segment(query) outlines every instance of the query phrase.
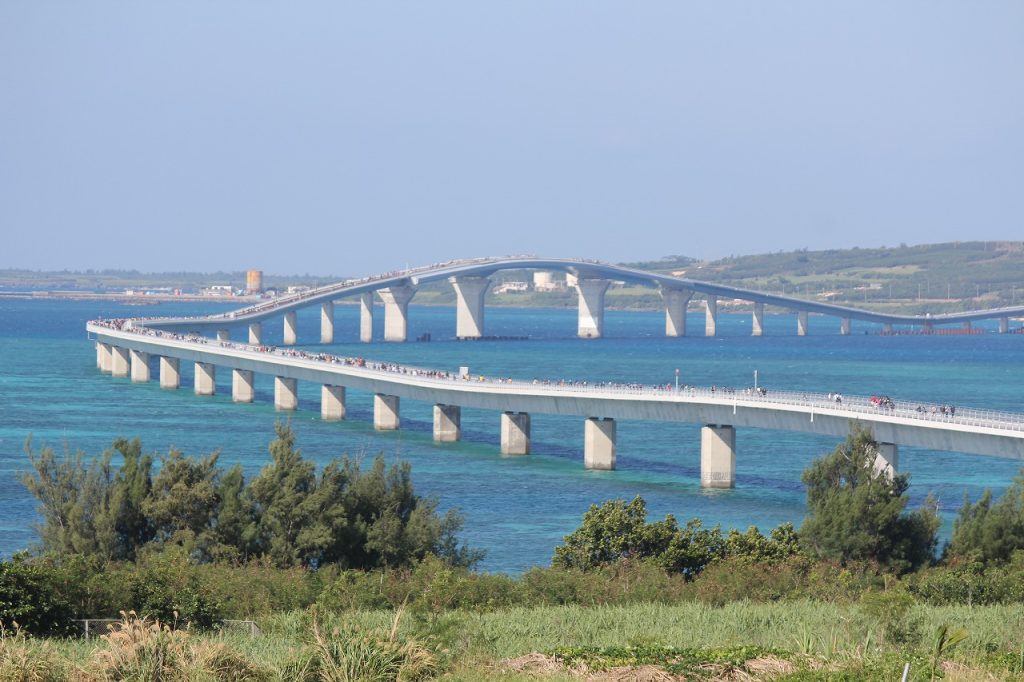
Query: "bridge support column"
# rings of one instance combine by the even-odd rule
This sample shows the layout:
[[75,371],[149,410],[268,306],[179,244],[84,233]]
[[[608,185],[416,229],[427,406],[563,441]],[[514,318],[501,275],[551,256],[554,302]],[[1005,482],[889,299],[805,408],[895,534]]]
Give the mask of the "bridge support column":
[[111,373],[112,365],[112,345],[101,342],[97,342],[96,346],[97,354],[97,366],[101,371],[103,373]]
[[808,332],[808,315],[807,311],[797,311],[797,336],[806,336]]
[[922,332],[925,334],[931,334],[934,329],[933,323],[930,321],[924,321],[922,328]]
[[373,295],[371,291],[360,295],[360,340],[365,343],[373,342]]
[[884,472],[888,478],[892,478],[898,471],[898,448],[896,444],[892,443],[878,443],[878,449],[874,463],[874,468],[876,472]]
[[225,342],[230,340],[230,329],[221,329],[216,331],[216,337],[217,341],[221,342]]
[[131,377],[132,382],[137,383],[146,383],[150,381],[149,353],[133,350],[130,351]]
[[482,277],[450,277],[448,281],[452,284],[457,297],[456,312],[456,338],[481,338],[484,334],[484,297],[491,284],[490,278]]
[[400,425],[400,400],[398,396],[394,396],[378,393],[374,397],[374,428],[378,431],[385,431],[398,430]]
[[605,293],[610,283],[608,280],[592,279],[578,279],[575,286],[577,290],[579,310],[578,317],[578,338],[601,338],[603,334],[604,302]]
[[883,323],[883,335],[893,335],[893,325],[890,323]]
[[686,335],[686,314],[688,305],[693,295],[693,291],[682,289],[670,289],[662,288],[660,292],[665,304],[666,316],[665,332],[667,337],[682,337]]
[[968,331],[968,332],[972,330],[972,325],[971,321],[965,321],[962,325],[963,330]]
[[1008,333],[1009,327],[1008,321],[1008,317],[999,317],[999,333],[1003,334]]
[[297,380],[293,378],[289,378],[276,375],[274,385],[275,405],[275,409],[281,411],[292,411],[296,410],[298,406],[297,389]]
[[334,335],[334,305],[333,301],[325,301],[321,306],[321,329],[320,342],[323,344],[329,344],[333,343]]
[[501,455],[528,455],[530,450],[530,414],[523,412],[504,412],[501,416]]
[[378,290],[378,294],[384,303],[385,317],[385,326],[384,341],[403,342],[407,340],[407,307],[409,302],[415,294],[415,289],[406,285],[400,285]]
[[180,386],[180,363],[178,358],[161,356],[159,364],[160,386],[163,389],[178,389]]
[[433,410],[433,438],[435,442],[458,442],[461,438],[461,408],[455,405],[435,404]]
[[346,413],[346,390],[344,386],[329,385],[325,384],[321,390],[321,419],[324,421],[339,421],[345,419]]
[[614,470],[616,462],[616,423],[614,419],[608,418],[589,418],[585,420],[584,439],[584,464],[586,469],[607,470]]
[[297,342],[297,315],[295,311],[290,311],[285,313],[283,323],[283,345],[295,345]]
[[236,369],[232,369],[232,397],[234,402],[243,403],[252,403],[255,397],[254,384],[254,372],[250,370]]
[[716,336],[717,320],[717,297],[709,296],[705,302],[705,336],[710,337]]
[[128,349],[116,346],[111,346],[111,374],[115,377],[127,377],[129,374],[130,360]]
[[840,334],[845,336],[846,335],[850,335],[851,331],[851,322],[850,318],[841,318],[840,329]]
[[756,336],[758,337],[763,335],[764,304],[759,302],[755,302],[753,307],[752,322],[752,336]]
[[702,428],[701,435],[701,486],[705,488],[735,488],[735,428],[730,425],[707,425]]
[[251,322],[248,327],[248,343],[251,345],[262,345],[262,324],[259,322]]
[[196,395],[205,396],[211,396],[215,394],[215,365],[211,363],[197,362],[194,363],[194,390]]

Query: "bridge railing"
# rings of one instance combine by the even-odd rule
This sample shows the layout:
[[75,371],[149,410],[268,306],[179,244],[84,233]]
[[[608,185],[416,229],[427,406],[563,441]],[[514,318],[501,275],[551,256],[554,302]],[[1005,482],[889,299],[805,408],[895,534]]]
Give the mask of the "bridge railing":
[[671,384],[652,384],[583,381],[566,379],[541,379],[525,380],[508,377],[460,376],[455,372],[306,351],[290,347],[254,346],[237,342],[212,340],[205,337],[148,329],[127,329],[117,326],[117,321],[91,323],[120,331],[165,339],[198,346],[214,346],[264,357],[268,354],[294,361],[332,366],[341,364],[361,373],[386,378],[401,375],[448,388],[454,382],[486,385],[491,390],[514,392],[547,392],[595,396],[629,396],[671,401],[685,401],[695,399],[722,404],[767,407],[791,406],[806,410],[812,420],[816,409],[822,413],[865,414],[874,417],[895,417],[925,422],[1019,431],[1024,431],[1024,414],[986,409],[964,408],[944,404],[907,400],[889,400],[885,398],[841,395],[837,401],[836,395],[758,388],[708,387],[680,386],[678,390]]

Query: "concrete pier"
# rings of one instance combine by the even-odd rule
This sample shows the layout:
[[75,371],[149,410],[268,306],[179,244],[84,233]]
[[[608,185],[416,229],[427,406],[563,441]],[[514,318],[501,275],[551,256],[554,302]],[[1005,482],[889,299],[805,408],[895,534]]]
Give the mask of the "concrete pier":
[[254,384],[254,372],[249,370],[237,369],[232,369],[232,397],[234,402],[243,403],[252,403],[255,397]]
[[295,345],[297,342],[297,316],[295,311],[289,311],[284,314],[283,323],[283,345]]
[[586,469],[605,470],[614,470],[616,459],[616,423],[614,419],[606,418],[589,418],[585,420],[584,437],[584,464]]
[[764,304],[760,302],[755,302],[753,307],[752,322],[752,336],[763,336]]
[[898,448],[896,444],[879,442],[874,464],[874,468],[876,472],[884,472],[888,478],[892,478],[898,471]]
[[455,405],[435,404],[433,410],[433,439],[437,442],[458,442],[461,438],[461,408]]
[[325,421],[339,421],[345,419],[346,415],[346,388],[342,386],[323,384],[321,391],[321,419]]
[[360,340],[365,343],[373,342],[373,295],[371,291],[360,295]]
[[491,280],[485,277],[452,277],[448,280],[452,285],[457,296],[456,311],[456,337],[461,338],[481,338],[484,334],[484,297],[491,284]]
[[735,488],[735,428],[730,425],[705,425],[701,431],[701,486],[705,488]]
[[400,426],[400,400],[398,396],[375,393],[373,402],[374,410],[374,428],[378,431],[385,431],[398,430]]
[[415,290],[412,286],[400,285],[378,290],[378,294],[384,303],[385,325],[384,340],[391,342],[404,342],[407,338],[407,309],[409,301],[414,297]]
[[666,310],[665,331],[667,337],[684,337],[686,333],[686,316],[688,305],[694,294],[693,290],[660,288],[660,293],[664,301]]
[[276,376],[274,382],[275,409],[281,411],[292,411],[296,410],[298,406],[297,387],[297,380],[293,378],[289,378],[280,376]]
[[130,350],[131,378],[133,383],[148,383],[150,379],[149,353],[134,350]]
[[971,331],[972,329],[972,325],[971,321],[965,321],[962,325],[963,330],[967,331]]
[[164,389],[178,389],[180,386],[180,370],[179,368],[180,362],[178,358],[161,356],[159,363],[160,387]]
[[262,345],[262,324],[259,322],[253,322],[249,324],[248,331],[248,344],[253,345]]
[[1008,317],[999,317],[999,333],[1003,334],[1008,333],[1009,327]]
[[320,342],[323,344],[329,344],[333,343],[334,337],[334,301],[324,301],[321,306],[321,327]]
[[797,336],[806,336],[808,333],[808,315],[807,311],[798,311],[797,316]]
[[215,394],[216,385],[215,382],[215,365],[211,363],[197,362],[194,363],[194,390],[196,395],[205,396],[211,396]]
[[840,331],[840,335],[850,335],[851,331],[851,322],[850,318],[841,318]]
[[504,412],[501,416],[500,430],[501,450],[501,455],[528,455],[530,450],[530,414],[523,412]]
[[111,346],[111,374],[115,377],[125,377],[129,376],[130,366],[130,362],[129,349],[116,346]]
[[230,329],[219,329],[216,333],[216,337],[217,341],[230,341]]
[[717,297],[709,296],[705,302],[705,336],[710,337],[716,336],[717,324]]
[[932,333],[934,328],[933,323],[929,321],[925,321],[923,324],[923,332],[928,334]]
[[893,333],[893,325],[890,323],[884,323],[883,326],[883,334],[889,335]]
[[579,312],[578,317],[578,337],[583,338],[599,338],[603,337],[604,301],[605,293],[610,283],[608,280],[594,279],[577,279],[575,286],[578,293]]
[[97,354],[97,366],[101,371],[103,373],[111,373],[112,365],[112,346],[109,344],[97,342],[96,346]]

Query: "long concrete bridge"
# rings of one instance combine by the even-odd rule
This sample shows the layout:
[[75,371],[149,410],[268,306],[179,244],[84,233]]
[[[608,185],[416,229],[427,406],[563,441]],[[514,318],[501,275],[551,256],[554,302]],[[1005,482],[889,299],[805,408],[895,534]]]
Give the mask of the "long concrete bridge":
[[263,339],[263,324],[272,318],[282,317],[284,346],[298,343],[296,310],[319,305],[321,321],[320,343],[334,342],[334,302],[341,299],[357,296],[361,306],[360,337],[363,342],[373,341],[374,296],[384,303],[384,341],[405,341],[407,337],[407,309],[419,285],[447,279],[456,293],[456,337],[477,339],[485,335],[485,297],[493,274],[505,270],[536,270],[565,272],[573,276],[578,297],[578,337],[599,339],[604,333],[605,294],[611,282],[625,282],[653,287],[659,291],[665,304],[665,334],[671,337],[686,336],[687,311],[692,301],[702,299],[705,314],[704,335],[716,335],[719,299],[741,300],[752,304],[752,335],[763,335],[765,305],[797,312],[797,335],[807,335],[809,313],[836,317],[840,334],[851,334],[852,320],[881,324],[884,332],[892,332],[896,324],[932,331],[938,325],[960,325],[967,327],[979,320],[997,319],[1000,333],[1009,331],[1009,318],[1024,315],[1024,306],[958,313],[916,316],[888,314],[744,289],[591,261],[513,256],[455,261],[335,283],[224,314],[190,318],[164,318],[133,321],[148,328],[188,332],[216,331],[219,339],[227,340],[234,330],[242,330],[250,344],[259,345]]
[[529,454],[531,414],[571,415],[583,418],[583,460],[588,469],[615,469],[617,419],[701,423],[701,482],[704,487],[730,488],[735,485],[736,460],[735,427],[768,428],[844,437],[855,420],[870,428],[879,444],[877,467],[896,471],[899,445],[1020,459],[1024,459],[1024,414],[977,410],[927,404],[888,404],[867,398],[831,396],[750,390],[609,384],[591,384],[475,378],[451,372],[372,362],[286,347],[280,348],[154,329],[154,321],[118,320],[89,322],[86,330],[96,339],[97,367],[103,372],[141,382],[150,382],[153,361],[159,358],[159,381],[162,388],[177,389],[181,383],[181,361],[194,363],[194,392],[202,397],[215,394],[217,368],[231,370],[234,401],[253,402],[255,373],[274,376],[274,400],[277,410],[297,410],[298,380],[321,385],[321,418],[335,421],[346,417],[346,388],[374,393],[374,425],[377,430],[399,429],[401,398],[432,402],[434,440],[455,442],[461,438],[461,407],[480,408],[500,412],[501,453],[509,455]]

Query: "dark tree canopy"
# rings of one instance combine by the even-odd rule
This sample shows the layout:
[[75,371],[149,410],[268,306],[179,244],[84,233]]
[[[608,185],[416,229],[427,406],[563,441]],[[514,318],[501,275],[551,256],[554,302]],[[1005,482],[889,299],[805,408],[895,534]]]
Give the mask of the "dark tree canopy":
[[952,539],[947,549],[948,554],[953,557],[972,558],[985,563],[1004,563],[1012,559],[1015,552],[1024,551],[1024,471],[1022,471],[1002,497],[993,503],[991,490],[986,490],[974,506],[966,498],[955,522]]
[[800,540],[812,554],[822,558],[843,561],[860,560],[873,561],[901,570],[918,567],[933,560],[939,523],[934,502],[931,497],[921,509],[905,514],[909,477],[905,474],[890,475],[875,465],[878,447],[870,432],[861,428],[854,428],[846,440],[830,454],[813,462],[803,473],[802,480],[807,487],[807,515],[800,529]]

